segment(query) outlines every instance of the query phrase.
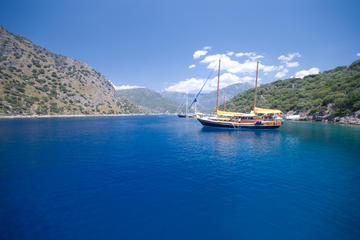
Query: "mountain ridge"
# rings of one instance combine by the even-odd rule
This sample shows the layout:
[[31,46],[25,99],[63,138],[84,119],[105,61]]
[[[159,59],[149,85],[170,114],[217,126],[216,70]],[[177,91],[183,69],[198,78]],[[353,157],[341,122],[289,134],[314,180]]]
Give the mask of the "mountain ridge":
[[4,27],[0,26],[0,115],[49,115],[104,114],[134,113],[139,112],[138,108],[126,100],[115,96],[115,90],[111,83],[100,73],[87,64],[81,62],[61,55],[53,53],[46,49],[33,43],[26,38],[7,31]]
[[178,107],[178,103],[174,102],[160,94],[160,93],[150,89],[143,87],[132,88],[119,90],[116,90],[116,95],[122,97],[126,99],[130,102],[138,106],[143,112],[148,113],[175,113]]

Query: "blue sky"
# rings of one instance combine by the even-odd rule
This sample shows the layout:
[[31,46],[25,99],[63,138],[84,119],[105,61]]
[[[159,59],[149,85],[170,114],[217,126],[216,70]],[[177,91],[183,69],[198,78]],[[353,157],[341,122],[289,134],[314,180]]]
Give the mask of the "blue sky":
[[[170,89],[177,91],[196,89],[208,75],[219,57],[224,60],[223,77],[223,84],[252,80],[255,75],[254,62],[259,59],[263,67],[260,73],[261,83],[295,76],[302,76],[310,72],[323,71],[341,65],[347,65],[359,58],[360,48],[360,4],[356,1],[232,1],[83,1],[22,1],[12,0],[1,3],[0,16],[0,24],[12,32],[27,37],[35,43],[55,52],[87,63],[102,73],[116,85],[131,85],[144,86],[156,90]],[[208,52],[198,58],[194,58],[194,52],[199,50]],[[189,65],[196,65],[191,70]],[[210,80],[209,91],[212,86]]]

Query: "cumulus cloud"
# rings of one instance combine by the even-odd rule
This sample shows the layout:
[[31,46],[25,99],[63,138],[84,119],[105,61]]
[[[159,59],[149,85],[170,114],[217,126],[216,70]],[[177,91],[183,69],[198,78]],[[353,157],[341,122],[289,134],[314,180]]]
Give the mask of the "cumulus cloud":
[[257,56],[249,57],[249,58],[254,61],[258,59],[264,58],[264,56],[260,55],[255,55]]
[[360,52],[356,54],[358,55],[356,56],[359,56],[360,58]]
[[206,55],[208,52],[209,51],[203,50],[198,50],[194,52],[193,57],[195,59],[197,59],[201,57],[202,56]]
[[254,61],[258,59],[264,58],[264,56],[260,55],[258,55],[254,52],[240,52],[234,55],[237,57],[241,57],[245,56],[249,58]]
[[281,71],[276,73],[275,78],[278,79],[284,77],[288,72],[288,71],[286,68]]
[[[205,81],[205,79],[199,78],[190,78],[183,81],[181,81],[165,89],[167,91],[180,92],[184,92],[195,93],[200,90]],[[220,82],[220,88],[223,88],[233,84],[246,82],[253,81],[254,78],[249,76],[241,77],[238,76],[230,73],[223,73],[220,77],[221,81]],[[216,90],[217,88],[217,77],[216,77],[209,79],[203,90],[203,92],[207,92]]]
[[[201,62],[202,63],[206,63],[208,64],[207,68],[215,70],[218,68],[218,62],[220,58],[221,60],[221,67],[222,71],[226,71],[234,74],[241,73],[245,74],[252,73],[256,71],[256,61],[254,61],[246,60],[246,61],[241,63],[241,62],[233,60],[228,56],[225,54],[217,54],[213,55],[210,55],[205,57]],[[268,72],[277,70],[279,68],[276,66],[269,66],[261,64],[260,63],[259,69],[265,71],[263,72]]]
[[[222,88],[236,83],[254,81],[257,64],[258,60],[265,57],[254,52],[236,52],[230,51],[220,54],[209,54],[208,52],[211,48],[209,45],[201,49],[194,52],[193,57],[194,59],[198,59],[199,62],[215,72],[217,71],[220,58],[221,60],[221,74],[220,88]],[[267,75],[271,72],[276,72],[275,77],[277,79],[285,77],[289,72],[289,68],[299,67],[299,62],[293,59],[301,57],[301,53],[295,52],[279,56],[280,65],[267,65],[260,63],[259,66],[259,71],[261,71],[261,75]],[[192,77],[174,84],[164,90],[166,91],[185,92],[197,92],[204,83],[205,79]],[[216,90],[217,86],[217,76],[208,81],[204,88],[204,92]],[[296,73],[294,77],[303,77],[309,74],[314,74],[320,71],[316,68],[312,68],[308,70],[303,70]],[[193,64],[188,66],[190,69],[195,67],[199,64]]]
[[132,85],[127,85],[115,86],[113,83],[113,88],[114,86],[115,90],[124,90],[131,89],[140,88],[144,88],[144,87]]
[[185,92],[192,93],[196,91],[196,89],[200,89],[205,80],[203,79],[194,78],[190,78],[183,81],[181,81],[165,89],[165,91],[178,92]]
[[298,67],[299,66],[299,62],[288,62],[287,61],[286,66],[290,68],[293,67]]
[[240,52],[234,55],[237,57],[241,57],[245,56],[249,57],[252,56],[256,56],[256,53],[254,52]]
[[292,60],[296,57],[299,57],[300,59],[301,55],[299,52],[294,52],[296,53],[290,53],[285,56],[286,55],[282,55],[278,57],[278,60],[282,61],[286,63],[291,61]]
[[295,77],[296,78],[303,78],[308,75],[313,74],[317,74],[321,71],[318,70],[320,69],[315,67],[313,68],[308,69],[310,70],[302,70],[298,72],[296,72]]

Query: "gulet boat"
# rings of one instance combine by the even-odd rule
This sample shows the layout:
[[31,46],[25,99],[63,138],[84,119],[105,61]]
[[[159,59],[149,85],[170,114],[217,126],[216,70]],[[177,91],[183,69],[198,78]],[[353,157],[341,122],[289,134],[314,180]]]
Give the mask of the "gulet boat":
[[257,86],[258,74],[259,62],[257,62],[256,77],[254,96],[254,106],[253,110],[249,113],[231,112],[224,111],[220,111],[218,107],[219,99],[220,68],[221,60],[219,60],[218,76],[217,89],[217,99],[215,111],[216,111],[216,116],[200,117],[196,118],[203,126],[210,127],[231,128],[264,129],[272,129],[279,128],[282,123],[282,111],[275,109],[268,109],[260,108],[256,107],[256,98]]

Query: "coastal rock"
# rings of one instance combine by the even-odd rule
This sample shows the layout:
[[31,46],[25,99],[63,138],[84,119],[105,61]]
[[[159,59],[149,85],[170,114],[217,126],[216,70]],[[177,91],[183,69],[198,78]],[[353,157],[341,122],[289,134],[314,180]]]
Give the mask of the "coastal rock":
[[349,124],[360,125],[360,110],[356,112],[345,116],[343,117],[338,117],[334,118],[334,121],[341,124]]
[[294,111],[290,111],[286,113],[285,119],[289,120],[306,121],[319,121],[331,123],[348,124],[356,125],[360,125],[360,110],[357,111],[353,113],[352,113],[345,116],[335,116],[329,112],[325,115],[320,116],[318,113],[311,114],[308,112]]

